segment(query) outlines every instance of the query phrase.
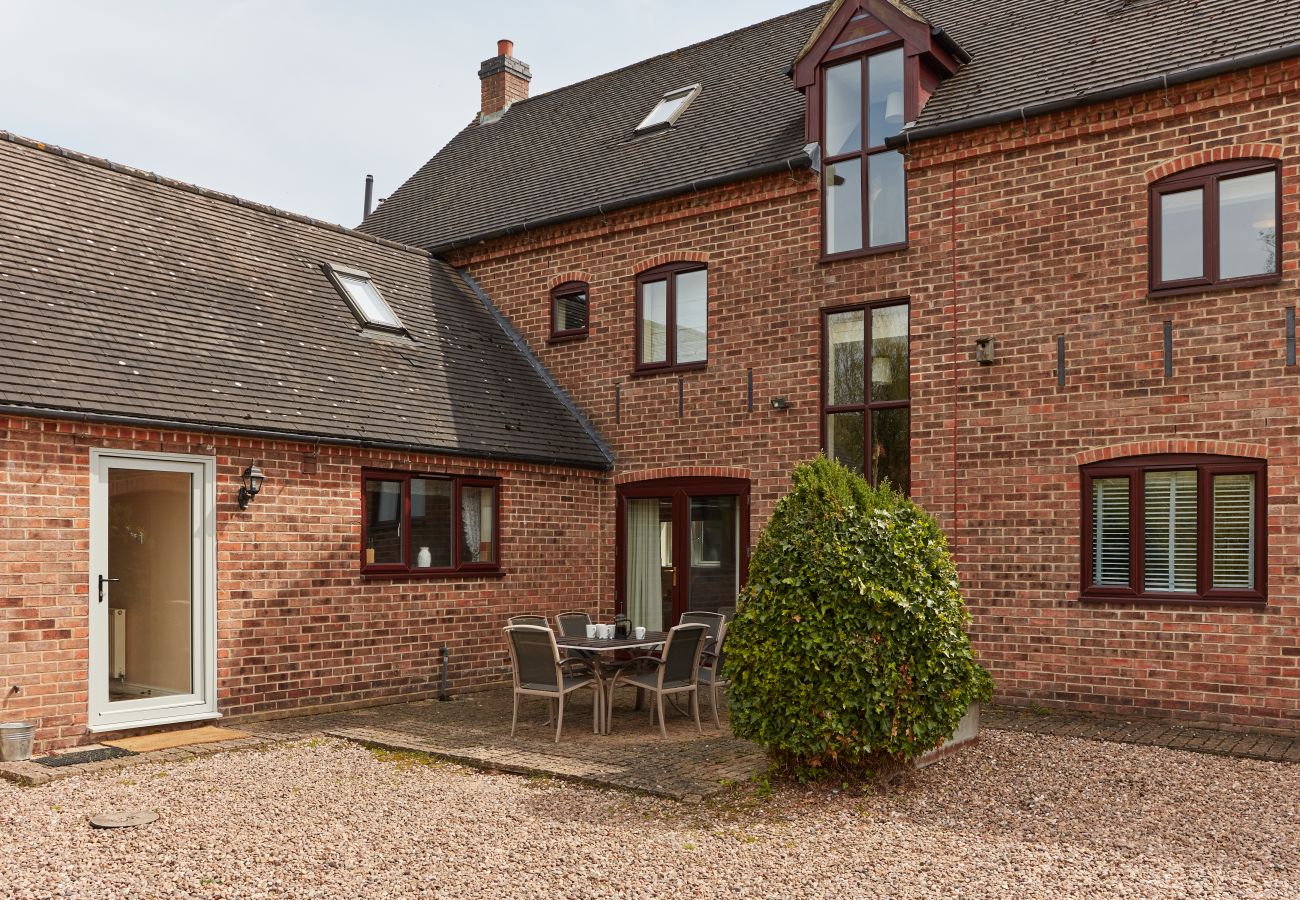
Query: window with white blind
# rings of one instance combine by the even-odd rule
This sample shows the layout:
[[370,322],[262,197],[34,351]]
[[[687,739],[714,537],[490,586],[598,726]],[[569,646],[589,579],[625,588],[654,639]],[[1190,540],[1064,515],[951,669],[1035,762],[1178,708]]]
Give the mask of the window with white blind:
[[1084,502],[1083,599],[1096,599],[1257,604],[1264,601],[1265,547],[1264,521],[1265,465],[1263,461],[1211,456],[1150,456],[1112,460],[1083,468]]

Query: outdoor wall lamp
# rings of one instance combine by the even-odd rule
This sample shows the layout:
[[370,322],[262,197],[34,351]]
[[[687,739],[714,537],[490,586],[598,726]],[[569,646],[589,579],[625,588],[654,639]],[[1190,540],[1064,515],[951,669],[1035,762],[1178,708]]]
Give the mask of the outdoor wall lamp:
[[245,510],[253,499],[261,491],[265,478],[264,474],[257,465],[249,465],[241,475],[242,485],[238,494],[238,505],[240,510]]
[[773,397],[771,400],[771,409],[779,411],[786,410],[791,406],[787,397]]
[[982,365],[991,365],[996,361],[994,339],[991,337],[980,338],[975,341],[975,358],[977,362]]

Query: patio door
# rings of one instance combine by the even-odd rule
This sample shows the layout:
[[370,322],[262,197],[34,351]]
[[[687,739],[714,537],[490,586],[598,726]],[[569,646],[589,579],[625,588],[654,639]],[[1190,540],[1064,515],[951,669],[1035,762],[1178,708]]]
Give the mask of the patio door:
[[89,727],[93,732],[216,717],[215,666],[215,533],[214,462],[210,459],[169,454],[150,455],[93,449],[91,455],[89,627]]
[[734,612],[737,596],[747,569],[748,557],[749,482],[742,479],[683,479],[649,481],[620,486],[618,493],[618,557],[616,569],[618,606],[635,624],[659,631],[675,625],[686,611]]

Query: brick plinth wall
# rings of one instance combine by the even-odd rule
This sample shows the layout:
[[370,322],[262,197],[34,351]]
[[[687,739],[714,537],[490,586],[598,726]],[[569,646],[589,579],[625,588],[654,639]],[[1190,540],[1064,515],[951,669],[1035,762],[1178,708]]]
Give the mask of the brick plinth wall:
[[[1285,729],[1300,725],[1300,583],[1289,561],[1300,552],[1300,392],[1284,358],[1285,308],[1297,304],[1300,216],[1297,60],[1074,110],[912,145],[909,161],[909,249],[822,264],[818,255],[819,203],[816,177],[805,171],[776,175],[462,248],[449,261],[469,269],[615,448],[620,483],[667,470],[746,471],[753,482],[753,539],[787,484],[788,469],[819,450],[819,312],[835,305],[907,296],[911,301],[913,496],[938,517],[951,539],[973,616],[972,635],[1004,701]],[[1269,465],[1269,600],[1265,609],[1080,603],[1080,466],[1084,460],[1170,441],[1261,448]],[[1151,180],[1202,162],[1241,156],[1281,158],[1284,182],[1284,273],[1280,285],[1147,299],[1147,189]],[[709,362],[703,371],[633,375],[635,274],[645,267],[671,260],[707,261],[709,269]],[[590,282],[590,336],[549,345],[548,290],[574,272]],[[602,559],[613,559],[613,502],[600,516]],[[1174,375],[1163,375],[1162,328],[1173,321]],[[997,363],[975,364],[974,341],[994,337]],[[1057,390],[1056,335],[1066,336],[1066,387]],[[747,373],[753,368],[754,410],[747,409]],[[770,408],[775,396],[790,398],[788,411]],[[612,569],[601,574],[612,592]]]
[[[95,447],[216,457],[217,463],[217,521],[218,709],[229,717],[427,695],[438,688],[440,646],[450,648],[450,685],[453,691],[509,676],[501,627],[515,613],[609,606],[608,587],[598,574],[612,565],[602,544],[586,539],[604,513],[608,474],[351,448],[264,442],[205,434],[113,428],[48,420],[0,417],[0,633],[0,698],[15,684],[21,689],[0,707],[0,718],[38,721],[38,750],[85,741],[87,701],[90,449]],[[488,474],[501,477],[501,555],[506,575],[369,579],[359,576],[361,467],[453,474]],[[236,507],[240,472],[253,460],[267,473],[266,486],[244,513]]]

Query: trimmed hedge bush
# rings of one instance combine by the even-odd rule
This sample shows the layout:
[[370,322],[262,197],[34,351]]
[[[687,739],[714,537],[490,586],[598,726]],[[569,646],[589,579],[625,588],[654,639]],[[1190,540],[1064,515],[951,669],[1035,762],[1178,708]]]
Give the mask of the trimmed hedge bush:
[[755,549],[734,622],[728,627],[727,646],[731,724],[734,734],[766,746],[782,768],[803,780],[826,774],[865,776],[890,770],[914,756],[938,746],[951,735],[970,704],[991,696],[991,678],[976,662],[964,627],[968,620],[944,534],[930,516],[889,485],[876,488],[838,464],[821,457],[794,469],[792,490],[778,504]]

